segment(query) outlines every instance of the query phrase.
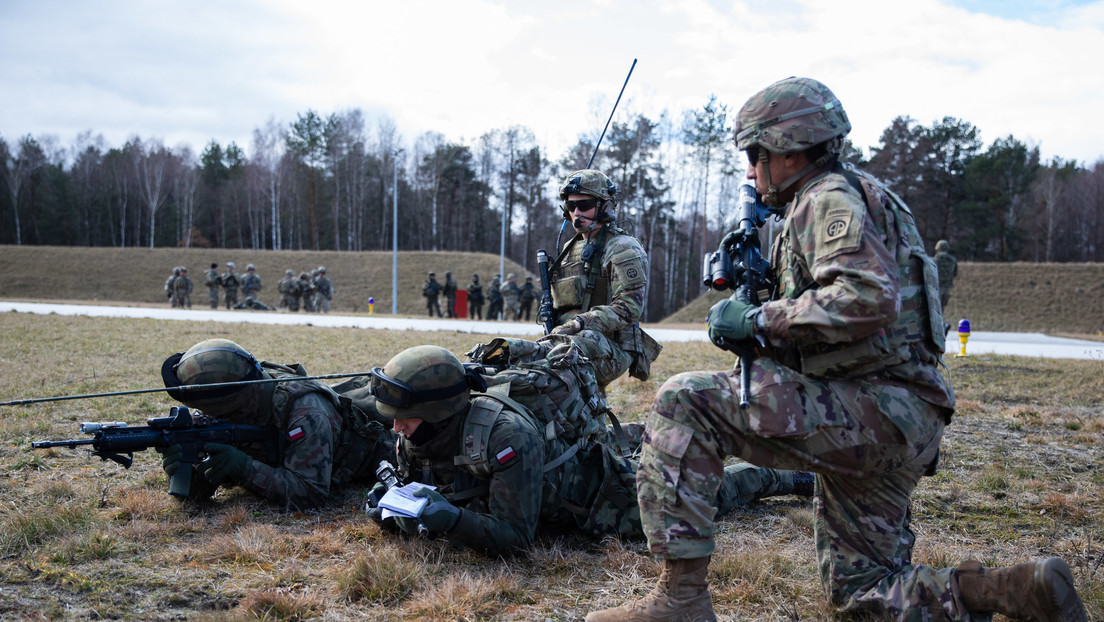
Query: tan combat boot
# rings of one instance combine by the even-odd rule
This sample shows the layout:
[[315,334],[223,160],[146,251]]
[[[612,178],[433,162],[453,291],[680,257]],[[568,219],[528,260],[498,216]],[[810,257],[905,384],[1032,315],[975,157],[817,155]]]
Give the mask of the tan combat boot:
[[615,608],[589,613],[586,617],[586,622],[692,622],[716,620],[706,579],[710,557],[702,558],[665,560],[664,567],[655,587],[646,597]]
[[1064,561],[1055,557],[1000,568],[983,568],[978,560],[965,561],[957,567],[956,573],[963,601],[971,612],[997,612],[1014,619],[1032,622],[1086,622],[1087,615],[1081,600],[1075,590],[1071,571]]

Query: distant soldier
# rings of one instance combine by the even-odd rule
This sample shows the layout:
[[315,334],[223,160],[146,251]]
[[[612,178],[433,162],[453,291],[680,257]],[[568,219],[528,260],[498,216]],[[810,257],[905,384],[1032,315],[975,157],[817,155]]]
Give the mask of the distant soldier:
[[939,240],[935,247],[936,253],[933,259],[937,268],[939,283],[939,292],[941,305],[946,311],[954,281],[958,272],[956,258],[948,252],[950,248],[947,240]]
[[[310,275],[306,272],[301,272],[298,281],[298,286],[299,296],[302,301],[304,312],[311,312],[314,310],[312,301],[314,293],[313,286]],[[297,298],[297,306],[299,301]]]
[[447,317],[453,318],[457,318],[456,310],[457,282],[453,279],[451,271],[445,273],[446,278],[443,291],[446,299],[446,311]]
[[210,308],[217,309],[219,302],[219,289],[221,282],[217,269],[219,264],[213,262],[209,269],[205,271],[205,284],[208,288]]
[[515,274],[509,273],[505,284],[502,288],[503,306],[503,320],[515,321],[519,314],[519,304],[520,290],[517,284]]
[[491,320],[499,320],[503,309],[503,297],[501,291],[501,284],[500,275],[496,274],[491,284],[488,289],[489,304],[486,319]]
[[254,264],[247,264],[247,274],[242,278],[242,294],[245,301],[253,300],[257,300],[259,292],[263,289],[263,283],[261,277],[256,273]]
[[443,316],[442,315],[438,298],[442,290],[442,286],[436,279],[434,272],[429,272],[428,277],[423,286],[422,294],[426,299],[426,306],[429,317],[433,317],[435,311],[438,318]]
[[483,286],[479,281],[479,274],[473,274],[472,281],[467,288],[468,296],[468,315],[470,319],[483,319],[482,311],[484,302]]
[[278,282],[278,291],[281,295],[281,299],[279,304],[279,308],[285,308],[293,312],[299,311],[299,299],[301,295],[300,286],[298,280],[295,276],[294,271],[290,269],[285,269],[285,277]]
[[520,289],[518,319],[530,320],[532,306],[536,298],[536,293],[532,276],[527,276],[525,283]]
[[174,293],[174,282],[180,273],[180,267],[178,266],[173,268],[173,272],[167,279],[164,286],[165,291],[171,307],[175,308],[177,306],[176,301],[177,303]]
[[190,295],[193,290],[193,284],[187,273],[187,268],[182,266],[179,269],[179,275],[173,281],[174,302],[173,306],[180,308],[191,308],[192,304],[190,299]]
[[316,312],[321,311],[325,313],[329,312],[334,290],[331,280],[327,276],[325,266],[318,266],[318,276],[315,282],[316,291],[317,293],[315,307]]
[[235,271],[235,264],[232,262],[227,262],[227,272],[220,276],[222,286],[225,291],[225,308],[232,309],[238,302],[238,294],[242,281],[241,277]]

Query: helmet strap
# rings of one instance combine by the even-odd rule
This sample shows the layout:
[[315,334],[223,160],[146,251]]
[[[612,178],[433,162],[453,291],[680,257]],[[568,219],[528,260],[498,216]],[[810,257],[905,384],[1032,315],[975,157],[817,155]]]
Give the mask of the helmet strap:
[[781,193],[795,184],[810,173],[823,167],[839,156],[830,150],[798,171],[778,185],[772,185],[768,161],[768,150],[760,149],[759,159],[762,164],[762,170],[765,182],[768,187],[768,192],[762,198],[763,203],[770,207],[781,207],[785,204],[780,199]]

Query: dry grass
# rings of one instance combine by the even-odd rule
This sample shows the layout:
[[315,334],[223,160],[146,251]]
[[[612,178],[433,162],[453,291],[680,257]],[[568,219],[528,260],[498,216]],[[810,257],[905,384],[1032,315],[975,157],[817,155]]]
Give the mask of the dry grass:
[[[402,538],[383,532],[358,512],[361,490],[349,490],[323,510],[290,514],[240,491],[221,492],[209,506],[181,505],[168,496],[156,454],[138,454],[130,471],[69,450],[29,451],[29,440],[77,436],[76,422],[87,420],[139,420],[164,414],[170,400],[155,394],[0,409],[0,619],[84,619],[88,618],[237,620],[580,620],[587,611],[647,594],[659,571],[641,540],[587,542],[576,536],[542,536],[527,559],[488,560],[444,542]],[[944,567],[973,556],[989,564],[1008,564],[1044,555],[1062,555],[1070,563],[1093,620],[1104,616],[1104,362],[994,357],[949,360],[961,407],[945,437],[941,472],[922,481],[914,497],[915,561]],[[26,397],[155,387],[163,358],[216,335],[237,340],[265,359],[300,362],[316,373],[366,369],[415,344],[438,343],[461,355],[474,344],[469,334],[261,326],[46,316],[0,313],[0,401]],[[812,544],[812,508],[806,500],[780,496],[731,513],[718,524],[718,549],[710,570],[717,610],[724,620],[834,620],[821,594]],[[730,367],[732,357],[706,344],[669,344],[657,362],[653,381],[620,380],[609,388],[611,400],[624,420],[640,420],[662,380],[683,370]]]
[[[973,331],[1043,332],[1082,338],[1104,331],[1104,264],[973,263],[960,261],[960,269],[945,316],[956,323],[959,318],[969,318]],[[664,320],[664,324],[677,323],[703,326],[711,305],[723,297],[721,293],[709,292]]]

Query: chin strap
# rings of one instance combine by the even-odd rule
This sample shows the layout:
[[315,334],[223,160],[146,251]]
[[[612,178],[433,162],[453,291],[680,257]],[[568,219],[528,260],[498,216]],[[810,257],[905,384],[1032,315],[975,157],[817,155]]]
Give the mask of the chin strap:
[[[795,184],[808,174],[827,165],[838,157],[838,152],[832,148],[839,145],[833,145],[822,155],[785,180],[779,185],[771,184],[770,172],[768,162],[768,150],[760,147],[759,160],[762,164],[761,168],[768,190],[762,197],[762,202],[769,207],[782,207],[786,204],[780,200],[780,194]],[[841,139],[837,138],[833,142],[842,144]]]

